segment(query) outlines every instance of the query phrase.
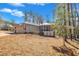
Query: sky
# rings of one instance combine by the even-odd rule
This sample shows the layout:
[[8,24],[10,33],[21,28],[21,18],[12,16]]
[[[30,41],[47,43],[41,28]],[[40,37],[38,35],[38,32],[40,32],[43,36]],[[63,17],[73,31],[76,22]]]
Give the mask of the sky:
[[54,14],[52,13],[54,13],[53,10],[55,10],[56,6],[56,4],[48,3],[49,4],[44,3],[46,4],[42,3],[41,4],[39,3],[27,3],[29,4],[25,3],[24,4],[22,3],[0,3],[0,15],[3,19],[8,21],[13,20],[15,20],[16,23],[20,23],[24,22],[24,13],[22,12],[27,11],[31,11],[42,16],[44,16],[42,17],[46,20],[54,21],[52,19]]
[[[55,15],[55,9],[57,5],[58,4],[52,3],[27,3],[29,4],[25,3],[0,3],[0,17],[1,17],[5,20],[10,21],[11,20],[15,20],[16,23],[23,23],[24,21],[24,13],[22,12],[27,11],[31,11],[40,15],[44,17],[43,18],[46,20],[49,20],[50,22],[54,21],[54,15],[55,17],[54,13]],[[77,5],[77,9],[79,10],[79,4],[75,4]]]

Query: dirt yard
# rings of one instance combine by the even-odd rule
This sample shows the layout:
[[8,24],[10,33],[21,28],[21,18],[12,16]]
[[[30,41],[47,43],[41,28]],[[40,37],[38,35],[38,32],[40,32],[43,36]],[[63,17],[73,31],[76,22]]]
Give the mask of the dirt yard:
[[[63,48],[59,48],[64,46],[62,46],[63,44],[63,40],[61,39],[59,39],[51,37],[46,37],[33,34],[13,34],[9,35],[0,37],[0,55],[3,56],[3,55],[8,56],[6,55],[11,56],[9,55],[16,56],[20,55],[23,56],[58,56],[62,55],[60,56],[64,55],[74,55],[74,54],[72,54],[72,52],[73,50],[75,52],[77,50],[77,54],[75,53],[76,56],[77,55],[79,55],[79,49],[77,49],[69,45],[70,44],[66,44],[68,48],[71,48],[72,50],[72,51],[70,50],[69,51],[66,49],[62,51]],[[77,44],[76,46],[78,47],[79,45]],[[72,41],[71,43],[73,43]]]

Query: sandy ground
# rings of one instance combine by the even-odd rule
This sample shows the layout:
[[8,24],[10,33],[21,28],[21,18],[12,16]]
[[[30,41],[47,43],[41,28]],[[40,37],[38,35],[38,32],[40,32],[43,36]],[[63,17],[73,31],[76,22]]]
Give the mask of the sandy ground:
[[[52,56],[56,56],[59,55],[57,56],[64,55],[73,55],[71,51],[70,53],[71,49],[69,52],[65,50],[64,51],[63,53],[60,48],[61,46],[62,48],[63,42],[62,38],[60,39],[55,38],[51,37],[46,37],[37,35],[27,34],[10,34],[12,35],[4,36],[0,37],[0,55],[4,55],[7,56],[5,55],[11,56],[9,55],[15,56],[16,55],[31,56],[35,55],[33,56],[43,56],[41,55],[45,56],[49,56],[48,55]],[[79,49],[77,49],[66,43],[67,47],[72,49],[72,51],[74,51],[75,55],[77,55],[79,55],[78,52],[79,54]],[[78,44],[75,44],[78,48],[79,46]],[[75,52],[76,50],[77,52],[77,54]],[[72,44],[74,43],[72,42],[71,42]]]
[[9,31],[1,31],[0,29],[0,37],[3,36],[11,35],[8,33],[12,33]]
[[0,37],[9,35],[11,34],[4,33],[0,33]]

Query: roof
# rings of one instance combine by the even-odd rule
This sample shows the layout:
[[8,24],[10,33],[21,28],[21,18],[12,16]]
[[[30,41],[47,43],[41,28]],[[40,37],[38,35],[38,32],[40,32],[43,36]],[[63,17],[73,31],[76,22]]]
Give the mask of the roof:
[[28,22],[25,22],[25,24],[33,25],[38,26],[47,25],[51,25],[55,23],[48,23],[36,24]]
[[44,24],[39,24],[42,25],[52,25],[54,23],[42,23]]
[[25,22],[25,24],[33,25],[38,26],[40,25],[38,24],[31,23],[29,22]]

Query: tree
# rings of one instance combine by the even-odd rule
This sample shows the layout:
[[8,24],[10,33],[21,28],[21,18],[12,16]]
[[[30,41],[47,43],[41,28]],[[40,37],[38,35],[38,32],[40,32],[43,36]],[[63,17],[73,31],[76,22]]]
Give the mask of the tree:
[[76,5],[75,4],[71,4],[67,3],[68,4],[59,4],[57,8],[56,14],[56,18],[57,18],[55,22],[55,25],[51,26],[55,28],[53,29],[55,29],[58,36],[62,36],[64,39],[64,45],[66,40],[67,42],[67,38],[70,37],[72,41],[72,36],[73,38],[72,34],[73,36],[74,34],[74,38],[76,41],[76,35],[78,31],[77,29],[76,31]]
[[67,30],[67,20],[68,16],[66,15],[68,15],[66,11],[68,10],[66,8],[67,4],[62,4],[61,6],[57,8],[57,12],[55,13],[57,13],[57,17],[54,27],[56,31],[56,33],[58,36],[62,36],[63,38],[63,44],[65,47],[65,42],[67,38],[67,33],[68,35]]
[[[79,17],[77,9],[76,4],[74,4],[75,12],[74,10],[75,16],[75,25],[74,28],[75,26],[74,31],[75,40],[76,40],[79,33],[79,22]],[[78,19],[76,18],[77,16],[78,18]],[[78,22],[78,25],[77,23]],[[77,21],[77,20],[78,20],[78,21]]]

